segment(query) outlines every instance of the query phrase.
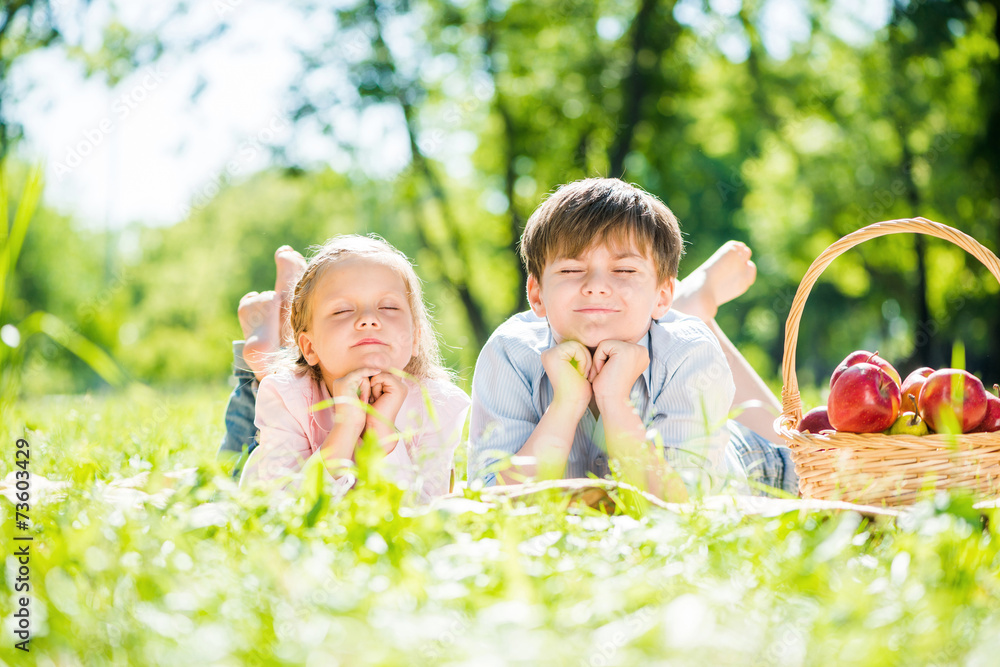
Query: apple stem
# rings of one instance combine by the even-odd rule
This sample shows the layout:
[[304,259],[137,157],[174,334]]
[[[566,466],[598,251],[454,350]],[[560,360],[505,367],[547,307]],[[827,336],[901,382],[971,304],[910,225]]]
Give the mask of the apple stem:
[[1000,396],[1000,384],[994,384],[994,392],[999,398]]
[[910,401],[913,407],[913,412],[918,413],[917,403],[916,399],[912,393],[905,394]]

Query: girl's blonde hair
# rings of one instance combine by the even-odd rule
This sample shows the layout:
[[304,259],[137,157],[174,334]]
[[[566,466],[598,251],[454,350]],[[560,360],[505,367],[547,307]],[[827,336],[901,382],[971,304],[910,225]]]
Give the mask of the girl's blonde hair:
[[[407,257],[383,239],[375,235],[364,236],[351,234],[335,236],[321,246],[316,247],[304,273],[296,285],[290,308],[290,321],[297,358],[294,362],[295,371],[302,373],[309,372],[317,382],[322,382],[322,374],[318,365],[310,366],[298,346],[299,335],[307,331],[312,321],[314,293],[320,278],[331,267],[348,258],[361,257],[384,264],[400,276],[406,289],[406,296],[412,313],[414,333],[414,353],[404,371],[418,379],[448,379],[449,374],[442,362],[439,341],[431,323],[429,312],[423,301],[421,282]],[[364,280],[364,276],[359,276],[359,280]]]

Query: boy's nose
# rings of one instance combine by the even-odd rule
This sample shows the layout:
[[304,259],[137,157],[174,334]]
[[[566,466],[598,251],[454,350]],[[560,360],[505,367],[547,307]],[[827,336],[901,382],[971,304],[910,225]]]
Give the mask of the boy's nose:
[[602,276],[595,274],[591,274],[584,283],[583,290],[584,294],[590,295],[595,293],[600,294],[607,294],[610,292],[609,281]]

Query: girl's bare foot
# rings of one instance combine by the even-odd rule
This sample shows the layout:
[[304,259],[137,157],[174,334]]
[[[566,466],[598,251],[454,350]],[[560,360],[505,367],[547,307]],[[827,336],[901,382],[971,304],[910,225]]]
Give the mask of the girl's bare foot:
[[238,309],[238,315],[245,341],[243,351],[244,360],[259,380],[266,376],[272,357],[281,347],[293,344],[291,328],[288,321],[290,301],[299,278],[305,270],[306,262],[302,255],[289,246],[285,245],[278,248],[275,253],[276,275],[275,290],[261,293],[251,291],[241,299]]
[[280,304],[276,292],[268,291],[263,293],[249,292],[240,301],[238,308],[238,316],[244,337],[243,358],[259,381],[267,375],[269,363],[280,348],[279,318]]
[[289,318],[289,308],[296,284],[304,272],[307,264],[303,256],[288,245],[284,245],[277,249],[274,256],[277,270],[275,288],[279,301],[280,342],[284,347],[294,344]]
[[674,308],[684,313],[696,316],[706,322],[715,317],[719,306],[743,294],[754,282],[756,275],[756,266],[751,260],[751,249],[743,243],[736,241],[727,241],[707,260],[690,274],[678,283],[673,304]]

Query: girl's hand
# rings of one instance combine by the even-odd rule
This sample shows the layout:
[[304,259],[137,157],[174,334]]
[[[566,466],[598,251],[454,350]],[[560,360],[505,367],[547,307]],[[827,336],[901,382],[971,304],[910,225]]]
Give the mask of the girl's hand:
[[365,428],[375,432],[386,454],[390,453],[395,447],[398,440],[394,424],[403,403],[408,394],[408,389],[402,378],[388,371],[382,371],[370,377],[370,402],[375,413],[367,416]]
[[371,402],[372,395],[370,378],[380,373],[378,369],[362,368],[353,371],[331,383],[330,391],[335,405],[334,410],[334,420],[336,424],[342,424],[351,431],[356,431],[356,437],[360,438],[366,424],[368,416],[363,406]]

